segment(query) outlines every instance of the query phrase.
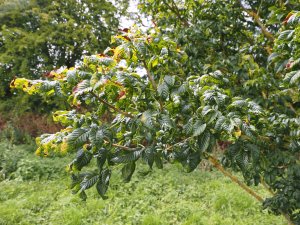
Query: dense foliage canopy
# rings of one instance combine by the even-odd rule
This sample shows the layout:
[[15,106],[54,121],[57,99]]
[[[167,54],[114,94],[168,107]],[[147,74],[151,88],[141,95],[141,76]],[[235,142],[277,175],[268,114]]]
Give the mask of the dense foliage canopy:
[[[154,164],[161,169],[166,162],[180,162],[188,173],[193,171],[203,158],[210,160],[214,166],[228,175],[222,166],[241,171],[248,185],[262,183],[273,193],[274,197],[262,200],[257,194],[251,193],[274,213],[280,213],[296,223],[300,223],[300,167],[299,162],[300,140],[299,96],[300,78],[300,19],[299,4],[295,1],[198,1],[149,0],[142,1],[141,10],[153,19],[153,27],[143,34],[136,26],[112,38],[118,46],[114,48],[107,48],[103,53],[86,57],[78,67],[53,71],[49,74],[52,79],[40,80],[28,80],[23,78],[12,81],[11,86],[33,94],[38,93],[45,96],[55,96],[66,101],[74,108],[70,111],[59,111],[54,114],[54,120],[64,125],[65,129],[55,134],[46,134],[37,139],[39,155],[63,154],[69,151],[78,151],[77,157],[71,162],[68,168],[72,176],[72,189],[84,199],[86,190],[95,185],[100,195],[105,199],[111,175],[114,170],[120,170],[124,181],[129,181],[136,168],[136,161],[141,158],[152,168]],[[216,148],[225,149],[220,163],[214,155]],[[93,160],[97,161],[97,168],[91,170],[87,166]]]

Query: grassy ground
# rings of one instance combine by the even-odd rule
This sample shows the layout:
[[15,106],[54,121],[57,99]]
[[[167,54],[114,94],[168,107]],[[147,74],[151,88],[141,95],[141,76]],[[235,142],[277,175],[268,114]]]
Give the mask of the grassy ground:
[[[34,158],[31,153],[22,157],[28,157],[28,161],[37,165],[34,170],[28,170],[34,175],[28,176],[32,179],[22,181],[17,179],[0,181],[0,225],[9,224],[64,224],[77,225],[88,224],[146,224],[151,225],[160,224],[164,225],[168,224],[241,225],[277,225],[286,224],[282,218],[271,215],[261,209],[260,204],[237,186],[217,172],[206,172],[197,170],[189,174],[184,173],[179,165],[168,165],[162,170],[156,170],[146,176],[136,173],[130,183],[119,183],[118,178],[119,174],[114,174],[114,178],[111,183],[111,188],[108,193],[109,199],[104,201],[99,197],[94,188],[87,191],[88,197],[87,202],[82,202],[78,196],[74,195],[67,189],[68,183],[68,178],[64,177],[63,173],[58,176],[51,175],[49,181],[49,172],[46,179],[40,177],[45,173],[38,172],[38,180],[35,174],[37,170],[44,170],[55,164],[56,171],[59,166],[63,170],[62,162],[67,159],[43,160]],[[144,166],[140,165],[137,171],[145,170]],[[23,177],[22,173],[17,171],[17,175]],[[13,151],[22,151],[20,147]],[[24,166],[24,162],[16,165]],[[264,195],[264,191],[258,190]]]
[[72,225],[79,224],[200,224],[226,224],[230,225],[237,224],[246,225],[261,224],[259,225],[285,224],[281,218],[270,215],[260,209],[260,205],[253,199],[218,173],[209,174],[205,172],[197,171],[191,174],[183,174],[177,167],[170,170],[157,171],[138,181],[136,176],[129,184],[113,184],[109,194],[109,199],[105,201],[101,200],[93,189],[88,192],[89,196],[87,202],[83,202],[76,196],[71,195],[67,188],[67,182],[62,179],[42,182],[38,181],[3,181],[0,186],[0,224],[68,224]]

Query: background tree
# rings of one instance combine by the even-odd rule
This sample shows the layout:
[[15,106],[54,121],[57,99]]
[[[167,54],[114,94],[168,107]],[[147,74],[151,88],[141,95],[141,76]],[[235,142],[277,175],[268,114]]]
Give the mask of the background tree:
[[73,67],[86,54],[92,54],[103,51],[110,42],[110,38],[118,29],[120,16],[125,14],[125,10],[128,4],[128,1],[119,1],[118,4],[113,4],[109,1],[103,0],[86,0],[80,1],[74,0],[60,1],[38,0],[14,0],[10,1],[2,0],[0,3],[0,99],[2,100],[0,106],[0,121],[4,121],[4,130],[9,121],[13,127],[23,133],[29,131],[30,135],[40,133],[45,128],[40,127],[40,131],[33,127],[28,127],[26,120],[21,120],[18,118],[36,118],[35,122],[29,124],[47,124],[55,130],[55,126],[47,121],[45,121],[45,114],[47,115],[58,106],[63,108],[68,107],[64,103],[58,100],[49,99],[45,100],[37,96],[24,96],[16,95],[9,90],[9,83],[13,77],[41,78],[45,79],[49,78],[49,72],[62,66]]
[[[103,1],[86,0],[80,1],[75,0],[59,1],[50,1],[46,0],[40,1],[23,0],[25,1],[2,1],[0,7],[0,55],[1,95],[6,96],[10,94],[8,90],[8,84],[14,76],[19,76],[31,78],[37,78],[43,75],[47,76],[47,72],[62,66],[72,67],[86,54],[93,54],[97,52],[101,52],[109,43],[111,35],[117,31],[121,9],[116,8],[111,2],[103,0]],[[123,4],[124,8],[127,4]]]

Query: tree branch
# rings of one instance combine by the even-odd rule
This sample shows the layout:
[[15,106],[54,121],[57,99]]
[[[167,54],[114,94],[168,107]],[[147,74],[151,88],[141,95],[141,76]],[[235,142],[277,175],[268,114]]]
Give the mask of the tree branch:
[[274,42],[274,38],[275,39],[273,35],[271,34],[260,20],[260,17],[253,11],[243,8],[246,13],[253,18],[256,23],[258,24],[261,29],[262,33],[272,42]]
[[230,178],[233,182],[237,184],[248,193],[258,200],[259,202],[263,202],[264,200],[264,199],[251,189],[245,184],[242,182],[236,177],[232,174],[226,170],[225,169],[219,162],[216,158],[210,155],[208,155],[208,159],[212,165],[226,176]]
[[[146,73],[148,78],[152,85],[154,90],[157,91],[157,85],[155,81],[148,68],[147,64],[145,60],[142,60],[142,62],[146,70]],[[163,110],[163,102],[160,100],[158,101],[160,105],[160,109]]]
[[262,177],[260,178],[260,182],[267,191],[274,196],[275,194],[273,190],[268,186]]
[[[234,183],[238,184],[241,188],[249,194],[251,195],[257,200],[262,203],[264,200],[263,198],[241,181],[235,176],[225,169],[221,164],[218,159],[217,159],[213,156],[207,153],[204,153],[208,160],[212,165],[213,166],[227,177],[231,179]],[[169,151],[174,148],[174,146],[181,144],[193,138],[194,137],[188,137],[179,142],[176,143],[166,148],[165,151]],[[131,148],[116,144],[112,144],[112,146],[128,151],[136,151],[136,148]],[[280,209],[279,211],[285,218],[288,222],[289,225],[295,225],[292,221],[289,215],[284,212]],[[273,195],[275,194],[261,178],[261,182],[266,189]]]
[[171,0],[173,8],[173,10],[175,13],[187,28],[189,26],[188,21],[183,18],[185,17],[182,17],[178,8],[175,2],[173,1],[175,0]]
[[[216,158],[211,155],[208,155],[207,153],[208,159],[212,165],[226,176],[230,178],[233,182],[237,184],[248,193],[258,200],[259,202],[263,202],[264,200],[264,199],[242,182],[236,177],[225,169]],[[281,210],[279,210],[280,212],[285,218],[288,222],[289,225],[294,225],[289,215],[285,213]]]
[[[128,147],[121,145],[112,143],[111,146],[122,149],[122,150],[131,151],[135,151],[138,149],[134,148]],[[109,144],[110,142],[105,140],[104,142],[105,144]]]
[[176,4],[173,0],[171,0],[172,4],[172,6],[171,6],[164,0],[163,1],[163,2],[174,14],[175,12],[175,14],[183,24],[186,27],[190,26],[189,25],[187,21],[188,20],[186,20],[182,17]]
[[240,6],[249,16],[253,18],[254,22],[257,23],[265,37],[266,37],[272,42],[274,42],[274,38],[275,39],[273,35],[269,32],[263,23],[262,23],[258,14],[251,10],[246,8],[242,5],[241,1],[240,0],[238,1]]
[[123,150],[130,151],[136,151],[136,148],[132,148],[120,145],[116,144],[112,144],[113,147],[119,148]]
[[89,92],[102,103],[108,106],[108,107],[121,114],[128,117],[133,118],[133,115],[132,115],[117,108],[103,99],[98,96],[98,95],[93,92]]
[[145,60],[142,60],[142,62],[146,70],[146,72],[147,76],[153,87],[153,89],[157,90],[157,86],[152,75],[151,74],[148,68],[147,64]]
[[170,151],[174,146],[184,143],[189,140],[193,138],[194,137],[189,137],[177,143],[173,144],[173,145],[166,148],[165,151]]

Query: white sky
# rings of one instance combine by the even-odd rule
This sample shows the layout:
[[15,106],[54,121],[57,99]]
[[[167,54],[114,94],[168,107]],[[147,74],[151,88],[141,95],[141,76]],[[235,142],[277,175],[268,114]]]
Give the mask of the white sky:
[[[129,16],[134,18],[131,18],[121,17],[120,26],[120,28],[129,28],[135,24],[135,19],[136,15],[138,12],[138,8],[137,8],[139,1],[137,0],[129,0],[129,7],[127,12],[131,15]],[[144,29],[142,28],[146,29],[150,26],[150,20],[146,18],[142,17],[141,16],[142,22],[142,24],[146,26],[142,27],[139,28]]]

